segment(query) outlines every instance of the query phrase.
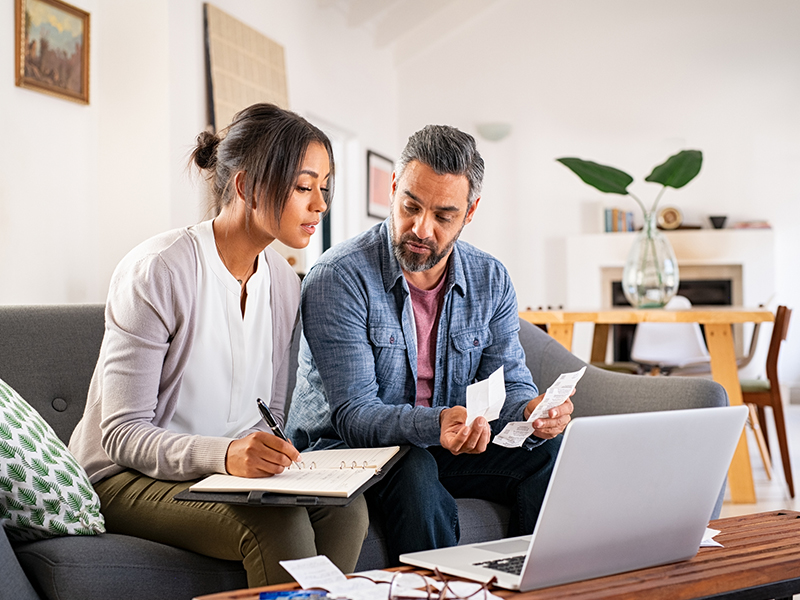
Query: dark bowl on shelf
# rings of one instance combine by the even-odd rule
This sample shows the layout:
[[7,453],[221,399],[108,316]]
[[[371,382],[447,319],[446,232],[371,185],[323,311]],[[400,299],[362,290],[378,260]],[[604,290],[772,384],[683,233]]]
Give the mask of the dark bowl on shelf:
[[714,229],[723,229],[727,218],[726,216],[709,216],[709,220],[710,220]]

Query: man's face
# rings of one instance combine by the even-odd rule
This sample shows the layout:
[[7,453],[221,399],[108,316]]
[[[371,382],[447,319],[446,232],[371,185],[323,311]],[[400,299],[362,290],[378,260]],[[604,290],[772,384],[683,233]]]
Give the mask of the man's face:
[[471,221],[478,203],[478,198],[467,211],[469,184],[466,176],[446,174],[440,175],[423,163],[412,161],[406,167],[398,181],[393,175],[392,188],[391,226],[393,251],[403,270],[409,272],[426,271],[448,258],[464,226]]

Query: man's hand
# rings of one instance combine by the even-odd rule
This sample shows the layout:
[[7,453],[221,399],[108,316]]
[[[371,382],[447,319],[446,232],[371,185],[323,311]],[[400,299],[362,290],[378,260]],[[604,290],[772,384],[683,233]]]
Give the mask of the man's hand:
[[479,417],[474,420],[471,426],[466,426],[467,412],[464,406],[455,406],[444,410],[440,414],[440,445],[455,455],[464,453],[477,454],[484,452],[489,442],[491,431],[487,421],[483,417]]
[[227,472],[232,475],[247,477],[264,477],[280,473],[293,462],[298,461],[301,456],[292,444],[284,441],[278,437],[269,433],[258,431],[240,439],[235,440],[229,445],[226,456],[225,465]]
[[[574,408],[571,400],[568,398],[564,403],[549,410],[548,414],[548,418],[536,419],[533,423],[534,430],[533,435],[543,439],[551,439],[563,432],[570,420]],[[526,420],[530,415],[538,404],[544,399],[544,393],[530,401],[524,410],[524,416]],[[576,390],[573,390],[570,396],[574,394]]]

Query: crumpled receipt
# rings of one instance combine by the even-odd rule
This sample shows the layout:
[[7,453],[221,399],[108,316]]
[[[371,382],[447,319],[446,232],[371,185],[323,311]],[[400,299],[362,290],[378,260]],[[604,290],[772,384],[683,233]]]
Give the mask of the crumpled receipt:
[[549,410],[562,404],[568,398],[586,370],[586,366],[577,371],[561,374],[557,379],[547,390],[542,401],[537,406],[525,422],[509,422],[501,433],[493,438],[493,443],[508,448],[520,447],[533,432],[533,422],[537,419],[546,418]]

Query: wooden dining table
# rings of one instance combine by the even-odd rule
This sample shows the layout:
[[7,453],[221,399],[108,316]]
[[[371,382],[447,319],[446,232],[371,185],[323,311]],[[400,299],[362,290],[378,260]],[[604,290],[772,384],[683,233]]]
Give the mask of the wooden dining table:
[[[712,379],[725,387],[730,405],[742,405],[742,399],[732,329],[732,324],[771,322],[775,317],[769,310],[721,306],[672,310],[658,309],[637,309],[625,307],[597,310],[541,310],[520,312],[521,318],[534,324],[547,326],[548,333],[566,348],[571,351],[575,323],[586,322],[595,324],[590,361],[604,362],[610,326],[614,324],[663,323],[698,323],[704,327],[710,358]],[[743,431],[728,472],[728,484],[732,502],[748,504],[757,502],[746,439]]]

